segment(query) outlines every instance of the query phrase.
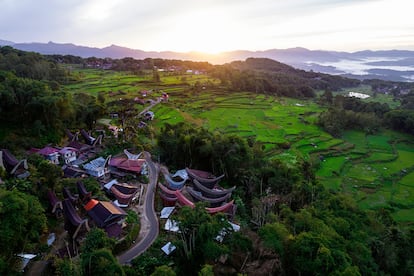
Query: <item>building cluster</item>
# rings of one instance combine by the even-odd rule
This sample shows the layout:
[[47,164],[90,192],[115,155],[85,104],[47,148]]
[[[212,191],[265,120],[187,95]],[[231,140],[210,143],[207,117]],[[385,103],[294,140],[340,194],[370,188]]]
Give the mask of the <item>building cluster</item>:
[[[109,156],[103,157],[98,155],[101,150],[103,135],[94,137],[88,132],[84,130],[74,133],[66,130],[68,140],[65,146],[61,147],[47,145],[43,148],[33,148],[27,153],[40,155],[45,160],[62,168],[62,176],[68,178],[77,178],[76,187],[66,186],[59,190],[48,190],[47,195],[50,205],[50,212],[57,217],[64,217],[64,227],[73,242],[69,251],[76,255],[76,244],[83,239],[84,235],[92,227],[102,228],[110,237],[121,238],[123,229],[126,225],[125,221],[126,215],[125,209],[132,203],[139,200],[143,190],[143,185],[136,180],[126,184],[122,179],[133,179],[139,176],[148,174],[146,159],[141,158],[141,154],[133,154],[126,149],[120,156]],[[25,178],[30,175],[27,159],[19,160],[7,149],[0,149],[0,167],[10,176]],[[89,176],[97,179],[100,184],[99,188],[105,192],[109,200],[102,200],[87,189],[86,180]]]

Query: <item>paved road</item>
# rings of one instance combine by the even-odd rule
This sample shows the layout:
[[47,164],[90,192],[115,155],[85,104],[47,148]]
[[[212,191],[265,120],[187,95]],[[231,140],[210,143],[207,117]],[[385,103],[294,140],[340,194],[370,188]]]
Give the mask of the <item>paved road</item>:
[[129,264],[131,260],[143,253],[154,242],[157,237],[159,233],[159,226],[157,217],[155,212],[154,205],[154,199],[156,187],[158,180],[159,168],[152,162],[150,153],[144,151],[144,156],[146,160],[148,165],[149,179],[149,183],[146,190],[145,198],[141,220],[141,228],[139,236],[140,241],[125,252],[121,255],[118,256],[118,261],[122,264]]
[[138,116],[140,116],[148,111],[154,106],[161,102],[161,98],[159,98],[155,101],[154,101],[147,107],[138,114]]

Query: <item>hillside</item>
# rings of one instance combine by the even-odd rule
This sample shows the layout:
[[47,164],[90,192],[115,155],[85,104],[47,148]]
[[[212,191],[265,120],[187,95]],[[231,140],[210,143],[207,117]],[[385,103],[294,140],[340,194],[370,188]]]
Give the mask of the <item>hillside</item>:
[[[75,45],[71,43],[57,43],[53,42],[45,43],[15,43],[11,41],[0,40],[0,45],[9,45],[21,50],[38,52],[42,54],[52,55],[55,54],[80,56],[84,58],[90,57],[109,58],[117,58],[132,57],[138,59],[152,58],[173,59],[200,61],[207,61],[214,64],[222,64],[238,60],[243,60],[250,57],[261,58],[268,58],[285,63],[297,68],[319,72],[339,75],[344,74],[361,79],[370,79],[375,78],[396,81],[413,81],[412,77],[414,69],[414,65],[412,61],[414,57],[414,51],[403,50],[361,51],[351,53],[347,52],[316,50],[311,50],[299,47],[287,49],[272,49],[261,51],[249,51],[245,50],[231,51],[215,54],[210,54],[198,52],[178,52],[166,51],[160,52],[139,50],[115,45],[100,48]],[[391,74],[384,72],[379,73],[369,70],[380,69],[392,70]]]
[[312,72],[307,72],[273,60],[265,58],[249,58],[244,61],[237,61],[221,66],[216,66],[212,74],[224,82],[228,81],[232,84],[228,88],[239,91],[255,91],[270,94],[297,98],[306,97],[314,97],[314,90],[331,90],[336,91],[342,88],[355,87],[361,84],[359,80],[352,79],[320,73]]
[[[0,242],[9,245],[0,252],[0,275],[14,275],[20,270],[18,254],[23,251],[37,254],[36,264],[44,264],[49,274],[88,275],[92,274],[129,275],[225,275],[406,275],[412,274],[413,253],[414,147],[412,140],[414,97],[410,86],[399,88],[397,83],[375,81],[354,87],[360,81],[296,69],[288,65],[265,58],[252,58],[223,65],[176,60],[126,58],[121,60],[52,55],[48,56],[0,47],[0,158],[12,164],[11,152],[19,161],[19,173],[11,166],[0,167],[0,203],[1,207]],[[197,182],[184,179],[182,189],[173,191],[169,179],[178,170],[185,168],[204,170],[199,175],[218,176],[215,189],[205,190],[201,204],[190,194]],[[119,160],[125,148],[134,153],[144,152],[147,169],[139,171],[114,171],[114,160]],[[132,200],[105,220],[97,219],[91,205],[128,199]],[[50,154],[68,145],[81,145],[75,163],[50,162]],[[124,266],[119,263],[121,254],[139,246],[146,249],[142,255],[131,255],[132,261]],[[179,234],[173,232],[162,213],[165,206],[175,208],[168,220],[177,223]],[[219,198],[204,199],[223,190],[227,193],[224,205],[205,207]],[[111,178],[123,183],[107,191],[101,189]],[[105,173],[104,166],[86,166],[96,162],[98,156],[112,167]],[[141,193],[132,201],[133,194],[119,194],[121,186]],[[347,96],[352,90],[371,96],[363,100]],[[146,225],[147,211],[157,217],[153,226]],[[153,244],[143,244],[146,232],[156,238]],[[99,177],[87,168],[100,168],[105,177]],[[135,154],[129,154],[123,163],[134,164]],[[52,246],[46,243],[50,236],[57,237]],[[74,134],[63,136],[65,128]],[[74,174],[67,174],[67,168],[73,169]],[[337,92],[330,91],[335,87],[342,89]],[[141,115],[149,110],[152,116]],[[319,87],[327,91],[313,91]],[[74,195],[77,191],[82,202]]]

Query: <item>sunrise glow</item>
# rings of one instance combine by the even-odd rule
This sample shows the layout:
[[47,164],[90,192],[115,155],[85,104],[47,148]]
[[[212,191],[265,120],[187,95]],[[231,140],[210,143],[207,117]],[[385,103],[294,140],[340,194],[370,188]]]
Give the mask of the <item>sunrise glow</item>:
[[284,1],[256,0],[225,1],[213,0],[200,2],[187,0],[167,1],[136,1],[128,0],[112,1],[104,0],[78,1],[74,0],[61,2],[48,0],[34,1],[18,1],[4,0],[0,12],[0,38],[20,42],[69,42],[81,45],[104,47],[114,44],[132,48],[150,51],[176,51],[183,52],[194,51],[212,53],[234,50],[263,50],[277,48],[305,47],[311,49],[326,49],[351,51],[365,49],[414,49],[414,22],[411,15],[414,4],[408,0],[366,0],[356,1],[298,0]]

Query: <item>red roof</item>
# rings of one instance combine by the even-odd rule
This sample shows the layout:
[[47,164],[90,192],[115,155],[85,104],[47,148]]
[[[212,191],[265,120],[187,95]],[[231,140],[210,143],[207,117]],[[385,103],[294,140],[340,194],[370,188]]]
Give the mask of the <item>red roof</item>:
[[126,158],[122,158],[120,157],[118,158],[111,158],[109,164],[111,166],[115,167],[119,169],[137,173],[140,173],[143,165],[145,162],[145,160],[143,159],[131,160]]
[[100,202],[94,199],[91,199],[84,207],[86,211],[89,211],[99,203]]
[[39,150],[37,153],[42,155],[46,156],[56,153],[58,153],[59,150],[55,148],[51,147],[47,147],[49,146],[45,147]]

